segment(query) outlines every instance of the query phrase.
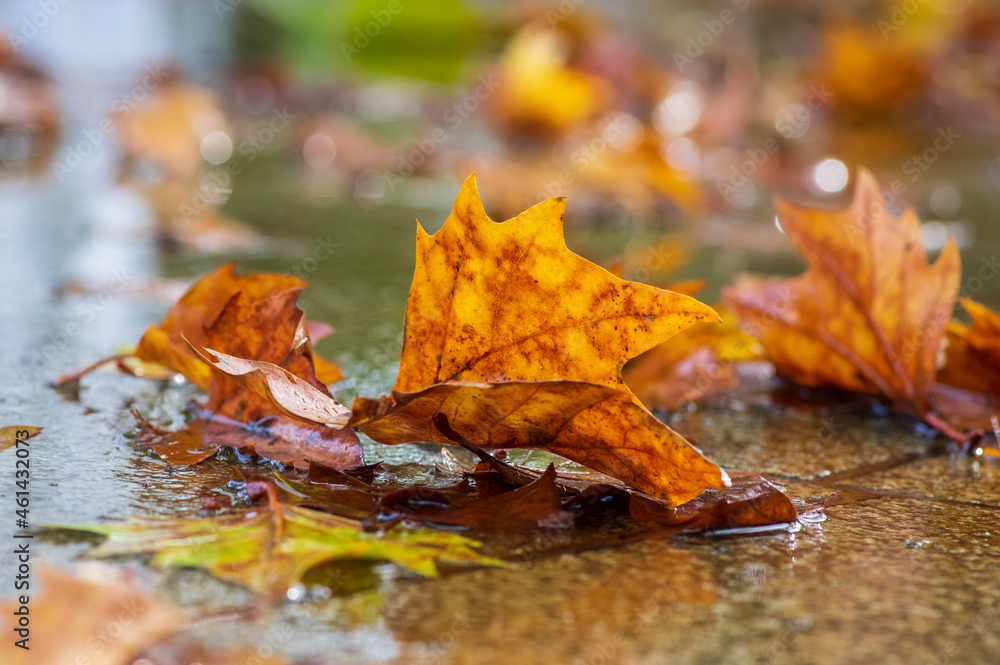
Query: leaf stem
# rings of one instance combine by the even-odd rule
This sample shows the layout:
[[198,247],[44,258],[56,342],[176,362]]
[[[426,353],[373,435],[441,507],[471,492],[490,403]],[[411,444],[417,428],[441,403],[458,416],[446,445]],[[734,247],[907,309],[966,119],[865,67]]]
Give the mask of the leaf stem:
[[62,375],[58,377],[56,382],[59,386],[72,381],[78,380],[87,374],[97,369],[103,365],[113,362],[120,363],[126,359],[132,357],[132,353],[119,353],[107,357],[97,361],[78,371],[72,374]]

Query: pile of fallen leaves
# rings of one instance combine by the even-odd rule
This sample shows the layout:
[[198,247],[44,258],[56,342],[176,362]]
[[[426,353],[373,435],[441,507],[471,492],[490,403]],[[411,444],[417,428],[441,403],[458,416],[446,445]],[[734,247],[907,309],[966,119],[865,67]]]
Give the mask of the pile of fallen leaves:
[[[275,274],[237,275],[229,263],[197,282],[140,341],[132,357],[113,358],[125,372],[161,378],[179,373],[209,394],[206,402],[192,405],[184,428],[165,430],[139,415],[135,442],[176,466],[198,463],[226,448],[273,463],[234,468],[234,481],[248,503],[266,499],[266,509],[222,511],[209,499],[203,519],[137,521],[88,528],[108,537],[96,554],[153,552],[159,565],[196,565],[262,592],[281,593],[335,559],[385,559],[420,574],[436,574],[438,564],[501,564],[464,535],[561,530],[575,532],[614,521],[615,537],[567,539],[569,548],[712,529],[763,526],[795,521],[796,509],[785,495],[758,475],[740,474],[737,482],[643,405],[672,409],[738,385],[740,363],[768,361],[780,375],[803,386],[831,388],[874,396],[896,412],[922,420],[967,447],[995,417],[990,398],[1000,387],[1000,316],[971,301],[962,302],[974,319],[971,328],[951,321],[961,269],[957,249],[949,242],[935,263],[928,264],[913,211],[896,216],[883,205],[874,178],[862,171],[853,203],[847,210],[827,211],[778,203],[780,224],[810,263],[806,274],[793,279],[746,278],[724,291],[724,318],[690,296],[622,279],[568,250],[562,234],[563,199],[550,199],[501,224],[487,218],[472,176],[466,181],[444,226],[432,236],[417,228],[417,263],[406,309],[404,343],[396,385],[389,396],[356,399],[350,408],[336,402],[326,385],[342,378],[337,367],[313,353],[313,342],[333,329],[307,320],[295,303],[305,284],[297,278]],[[431,479],[396,464],[363,464],[357,430],[383,445],[424,442],[461,446],[481,460],[475,466],[444,450]],[[592,471],[517,466],[486,450],[540,449],[579,463]]]

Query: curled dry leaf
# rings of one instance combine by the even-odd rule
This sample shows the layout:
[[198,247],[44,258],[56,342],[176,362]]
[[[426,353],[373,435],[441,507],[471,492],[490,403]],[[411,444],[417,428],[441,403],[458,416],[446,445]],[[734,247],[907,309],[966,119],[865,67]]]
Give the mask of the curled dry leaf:
[[209,349],[199,350],[192,345],[192,350],[206,363],[231,379],[242,388],[263,398],[271,405],[289,417],[338,429],[345,427],[350,417],[350,409],[339,404],[331,396],[279,366],[261,361],[247,360]]
[[[27,650],[16,646],[17,632],[6,626],[4,638],[0,643],[0,661],[7,665],[77,665],[82,662],[98,665],[131,665],[147,648],[182,628],[182,616],[160,598],[143,592],[122,575],[97,563],[92,563],[71,573],[60,571],[47,565],[39,565],[41,591],[31,591]],[[12,601],[0,604],[0,610],[9,627],[21,604]],[[112,626],[116,629],[112,639],[109,630]]]
[[[280,275],[235,276],[229,263],[196,284],[175,307],[160,328],[153,327],[155,340],[166,334],[166,345],[154,347],[168,358],[189,358],[210,374],[207,385],[209,396],[205,409],[211,417],[197,419],[178,432],[168,432],[145,424],[137,437],[137,443],[149,446],[173,464],[190,464],[212,456],[224,445],[304,469],[311,459],[336,468],[350,468],[362,462],[360,443],[354,431],[335,426],[338,418],[346,423],[347,410],[336,403],[315,370],[310,333],[329,334],[330,327],[309,325],[295,303],[301,291],[301,279]],[[324,397],[327,410],[305,424],[283,416],[279,403],[292,402],[304,388]],[[219,359],[200,357],[193,344],[196,340],[240,355],[245,361],[229,356],[231,373],[211,370]],[[262,361],[271,373],[282,378],[274,389],[283,391],[279,400],[272,400],[266,372],[253,365]],[[209,325],[194,325],[202,316],[214,316]],[[192,340],[185,331],[190,328],[196,332]],[[174,340],[185,348],[182,357]]]
[[885,396],[897,410],[933,421],[931,392],[946,326],[952,310],[960,278],[960,259],[956,245],[949,239],[937,260],[929,265],[921,241],[919,218],[909,207],[899,218],[886,208],[873,175],[861,169],[852,204],[845,210],[834,211],[795,206],[781,201],[776,203],[781,226],[810,263],[805,275],[789,279],[745,279],[723,291],[724,300],[745,323],[746,329],[759,339],[778,372],[805,386],[826,386]]
[[[305,285],[304,281],[294,276],[271,273],[235,275],[234,263],[230,262],[217,269],[194,284],[174,305],[160,324],[152,326],[145,332],[134,354],[142,360],[162,364],[184,375],[188,380],[207,391],[211,383],[211,370],[192,353],[182,337],[195,344],[208,346],[252,357],[244,347],[251,342],[259,349],[265,339],[276,348],[266,359],[279,364],[288,356],[313,357],[311,344],[320,337],[310,338],[313,331],[329,335],[330,327],[306,321],[303,313],[295,304],[296,295]],[[257,309],[275,308],[273,297],[290,292],[295,293],[294,297],[284,297],[280,304],[287,308],[282,318],[286,322],[284,335],[270,335],[274,330],[260,329],[267,311],[254,312],[254,316],[236,323],[232,316],[223,316],[226,309]],[[332,383],[342,378],[337,368],[323,360],[317,367],[317,377],[324,383]],[[243,336],[258,335],[258,340],[244,343]],[[244,348],[229,348],[229,343],[240,343]],[[267,320],[274,324],[272,312]]]

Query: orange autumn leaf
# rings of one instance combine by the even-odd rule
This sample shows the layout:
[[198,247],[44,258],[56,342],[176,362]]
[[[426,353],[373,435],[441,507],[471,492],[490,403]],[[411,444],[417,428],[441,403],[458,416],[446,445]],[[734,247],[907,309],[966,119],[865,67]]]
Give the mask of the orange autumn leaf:
[[716,307],[722,316],[723,324],[701,323],[692,326],[628,364],[623,373],[624,380],[642,402],[649,407],[676,410],[688,402],[695,402],[708,396],[734,388],[739,382],[733,363],[757,360],[762,357],[762,350],[757,340],[741,329],[734,314]]
[[697,322],[719,318],[711,308],[689,297],[621,279],[567,249],[562,232],[564,198],[548,199],[505,223],[493,223],[484,210],[472,175],[466,181],[444,226],[431,237],[417,226],[417,263],[408,301],[400,369],[393,394],[380,402],[356,400],[352,422],[378,442],[397,443],[426,440],[449,443],[430,426],[431,408],[441,409],[459,432],[477,446],[543,447],[620,479],[640,489],[682,503],[709,486],[725,486],[726,475],[677,434],[651,416],[626,387],[620,375],[624,362]]
[[[234,264],[230,261],[197,282],[175,303],[162,322],[147,329],[133,354],[144,361],[162,364],[182,374],[191,382],[205,390],[209,390],[211,370],[193,354],[184,341],[182,335],[195,344],[206,344],[209,329],[216,324],[230,300],[238,296],[245,302],[252,303],[262,302],[277,293],[305,287],[304,280],[288,275],[264,273],[243,275],[235,275]],[[289,305],[288,317],[295,319],[297,336],[285,352],[295,349],[303,355],[311,352],[311,341],[308,333],[313,324],[306,322],[302,313],[294,304],[294,299]],[[343,377],[333,364],[314,357],[317,376],[322,383],[334,383]],[[249,327],[242,332],[253,333],[253,328]]]
[[549,199],[503,223],[493,222],[484,211],[474,176],[467,178],[444,226],[431,237],[417,224],[417,263],[407,305],[404,343],[395,391],[416,392],[437,383],[456,381],[485,382],[531,381],[564,379],[594,383],[629,392],[620,376],[623,363],[697,322],[719,318],[711,308],[690,297],[622,279],[568,250],[562,235],[564,198]]
[[921,240],[919,219],[909,207],[899,218],[886,209],[873,175],[861,169],[852,203],[846,210],[822,210],[776,201],[781,226],[810,264],[802,276],[789,279],[745,278],[723,292],[725,303],[735,311],[761,343],[778,372],[805,386],[827,386],[885,396],[898,411],[933,419],[930,395],[947,323],[951,313],[960,278],[960,259],[956,245],[950,239],[933,265],[928,263]]
[[996,429],[1000,410],[1000,314],[976,302],[964,298],[959,300],[972,319],[972,325],[968,326],[951,320],[946,327],[946,345],[945,362],[938,373],[935,399],[938,407],[952,425],[958,427]]

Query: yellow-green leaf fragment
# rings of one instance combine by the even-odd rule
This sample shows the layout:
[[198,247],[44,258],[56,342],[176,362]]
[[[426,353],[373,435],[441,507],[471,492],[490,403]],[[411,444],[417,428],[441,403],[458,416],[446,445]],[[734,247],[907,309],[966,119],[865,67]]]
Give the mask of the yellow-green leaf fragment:
[[187,519],[155,518],[137,518],[125,522],[79,526],[50,525],[46,528],[84,531],[106,536],[106,540],[89,553],[98,557],[152,553],[154,566],[203,567],[217,577],[240,584],[262,594],[281,595],[300,580],[314,566],[334,560],[388,561],[421,575],[436,576],[439,563],[459,565],[504,565],[501,561],[479,554],[479,541],[452,534],[398,527],[381,534],[362,531],[359,522],[296,506],[280,504],[277,510],[266,507],[215,517]]

